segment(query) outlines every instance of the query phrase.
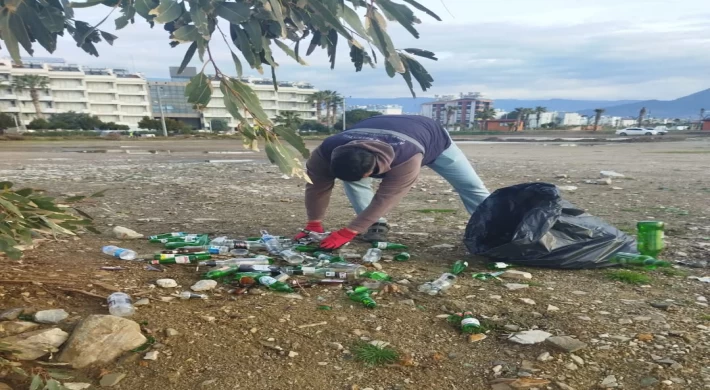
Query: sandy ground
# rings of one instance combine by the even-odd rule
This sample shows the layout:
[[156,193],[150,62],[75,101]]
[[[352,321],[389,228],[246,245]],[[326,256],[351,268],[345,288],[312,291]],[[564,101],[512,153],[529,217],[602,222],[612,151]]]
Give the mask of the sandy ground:
[[[126,226],[147,235],[171,231],[186,231],[245,238],[266,229],[275,234],[292,235],[304,224],[303,181],[283,178],[261,153],[209,154],[205,152],[243,152],[239,141],[146,141],[0,142],[0,179],[51,191],[54,195],[87,194],[108,188],[106,195],[81,207],[90,214],[103,234],[43,243],[17,263],[0,257],[0,308],[64,308],[73,315],[59,326],[69,331],[86,314],[108,313],[103,300],[59,290],[51,284],[10,283],[6,280],[62,280],[68,286],[104,296],[113,288],[151,299],[151,305],[139,307],[135,317],[158,340],[159,359],[141,362],[142,354],[130,353],[114,364],[78,372],[76,380],[97,384],[101,371],[127,372],[118,389],[488,389],[496,378],[545,378],[551,382],[539,389],[594,389],[611,374],[624,389],[655,388],[695,389],[710,388],[710,312],[702,297],[708,297],[708,286],[687,276],[708,276],[708,269],[684,268],[666,272],[646,272],[652,282],[640,287],[607,279],[607,270],[566,271],[543,269],[522,269],[533,274],[529,288],[510,292],[501,282],[473,280],[468,270],[445,296],[428,297],[416,292],[416,286],[445,272],[455,260],[468,258],[461,239],[468,217],[455,192],[439,177],[427,168],[403,203],[388,216],[393,226],[392,240],[410,245],[410,262],[383,262],[384,270],[396,280],[407,279],[400,294],[377,294],[378,307],[370,311],[348,300],[340,287],[315,287],[304,290],[300,300],[261,290],[242,296],[229,295],[227,286],[211,294],[209,301],[160,301],[172,291],[148,288],[156,278],[171,277],[187,288],[200,278],[193,267],[168,266],[165,273],[146,271],[141,263],[116,261],[99,253],[102,245],[119,244],[149,255],[160,247],[141,241],[120,242],[111,236],[112,225]],[[564,194],[568,200],[626,231],[633,232],[636,221],[653,218],[667,222],[667,249],[662,258],[673,261],[710,260],[710,139],[675,142],[620,144],[557,142],[487,144],[462,142],[461,146],[490,190],[518,183],[539,181],[578,186],[578,191]],[[504,338],[516,326],[522,329],[538,328],[553,334],[574,336],[589,345],[572,356],[545,345],[517,345]],[[410,364],[368,368],[346,351],[360,340],[384,340],[408,359]],[[472,344],[439,315],[463,309],[471,310],[492,328],[486,339]],[[327,228],[339,229],[354,215],[337,184],[326,221]],[[585,184],[585,180],[598,178],[600,170],[613,170],[629,176],[608,186]],[[480,259],[469,259],[473,272],[486,269]],[[651,307],[650,302],[672,302],[670,311]],[[124,265],[125,271],[100,271],[106,265]],[[641,333],[653,333],[653,341],[636,340]],[[181,335],[167,338],[165,328],[175,328]],[[205,160],[253,160],[247,162],[209,163]],[[536,360],[543,351],[552,353],[549,361]],[[297,326],[323,321],[328,324],[305,328]],[[442,213],[422,213],[427,209],[452,209]],[[20,388],[27,388],[10,376],[6,380]],[[342,343],[345,351],[334,349],[330,343]],[[659,362],[664,358],[675,360],[677,366]],[[317,310],[319,305],[331,305],[332,311]],[[106,148],[109,153],[82,153]],[[532,298],[534,305],[523,303],[520,298]],[[362,254],[366,245],[352,244]],[[431,248],[446,243],[452,248]],[[282,347],[282,353],[265,345]]]

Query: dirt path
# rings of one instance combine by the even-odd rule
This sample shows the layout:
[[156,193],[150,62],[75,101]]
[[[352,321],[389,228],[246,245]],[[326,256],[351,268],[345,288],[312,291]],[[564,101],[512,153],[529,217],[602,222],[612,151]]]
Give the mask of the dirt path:
[[[128,293],[152,298],[150,305],[140,307],[133,318],[152,331],[161,353],[157,361],[143,362],[140,354],[131,354],[104,369],[128,373],[116,389],[487,389],[495,378],[533,377],[550,379],[549,389],[593,389],[611,374],[624,389],[638,389],[657,380],[650,388],[702,389],[710,387],[710,310],[698,297],[708,297],[708,285],[686,276],[708,276],[708,269],[685,269],[666,273],[648,272],[652,282],[643,287],[607,280],[605,271],[569,271],[524,269],[534,275],[528,288],[510,292],[502,283],[473,280],[467,272],[446,296],[430,297],[416,293],[416,286],[443,273],[453,261],[467,257],[461,239],[468,217],[449,185],[427,168],[404,202],[392,212],[393,240],[409,245],[413,258],[407,263],[384,262],[384,269],[397,280],[408,279],[404,294],[377,295],[378,309],[367,310],[348,300],[338,287],[307,288],[301,300],[259,290],[244,296],[230,296],[224,287],[205,301],[160,301],[170,292],[149,286],[157,277],[175,278],[185,289],[199,279],[193,267],[170,266],[164,273],[145,271],[142,264],[116,261],[100,254],[100,246],[115,243],[149,254],[159,247],[142,241],[122,243],[110,237],[112,225],[127,226],[147,235],[169,231],[185,231],[244,237],[265,229],[276,234],[292,235],[304,222],[302,181],[284,178],[258,154],[208,154],[204,151],[242,151],[239,141],[149,142],[88,142],[77,145],[63,143],[0,143],[0,178],[62,194],[89,193],[110,187],[105,197],[85,207],[104,234],[44,243],[18,263],[1,258],[0,279],[62,281],[69,287],[105,296],[113,285]],[[538,144],[461,144],[491,190],[516,183],[538,181],[579,186],[566,199],[631,233],[637,220],[656,218],[669,225],[665,260],[710,260],[710,141],[600,145]],[[58,290],[54,284],[0,283],[0,308],[27,307],[36,309],[63,308],[73,314],[61,327],[68,330],[85,315],[108,312],[102,300],[78,293]],[[358,340],[383,340],[412,359],[412,366],[367,367],[346,352]],[[522,329],[538,328],[553,334],[574,336],[589,345],[572,356],[543,344],[523,346],[504,339],[516,326]],[[438,315],[461,309],[471,309],[479,318],[497,326],[484,341],[470,343]],[[326,222],[328,228],[338,229],[354,216],[338,184]],[[613,170],[632,177],[609,186],[583,184],[586,179],[597,179],[600,170]],[[108,153],[68,153],[69,147],[115,149]],[[81,372],[77,381],[97,382],[98,368]],[[123,265],[127,270],[114,272],[98,270],[102,265]],[[671,312],[654,307],[649,302],[672,302]],[[205,163],[209,160],[252,159],[245,163]],[[653,341],[637,341],[637,334],[653,333]],[[175,328],[181,335],[167,338],[165,328]],[[543,351],[552,353],[549,361],[536,360]],[[148,150],[170,149],[172,153],[144,154]],[[472,259],[472,270],[484,270],[483,264]],[[303,328],[297,326],[325,321],[326,325]],[[673,359],[678,365],[658,363],[661,358]],[[427,209],[451,209],[441,213],[422,213]],[[519,298],[531,298],[536,305],[524,304]],[[335,350],[332,343],[341,343],[346,351]],[[331,305],[332,311],[317,310],[320,305]],[[557,174],[567,174],[569,179],[554,179]],[[366,245],[355,244],[360,254]],[[446,243],[452,248],[431,248]]]

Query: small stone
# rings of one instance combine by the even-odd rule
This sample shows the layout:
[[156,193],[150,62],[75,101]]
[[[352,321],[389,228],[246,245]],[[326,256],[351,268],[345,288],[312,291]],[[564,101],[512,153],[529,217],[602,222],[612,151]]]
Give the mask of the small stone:
[[327,345],[332,349],[334,349],[339,351],[344,349],[343,345],[340,343],[335,342],[331,342]]
[[569,192],[575,192],[578,188],[577,186],[569,185],[564,185],[560,186],[556,186],[562,191]]
[[549,344],[561,350],[568,352],[574,352],[581,349],[586,348],[587,344],[569,336],[554,336],[546,339],[545,341]]
[[571,362],[565,365],[565,369],[566,368],[570,370],[577,370],[578,368],[578,367],[575,363]]
[[497,365],[493,367],[492,370],[495,374],[497,374],[501,372],[503,367],[502,365]]
[[504,285],[507,289],[512,291],[522,289],[529,288],[529,285],[527,284],[508,283]]
[[552,335],[550,333],[539,330],[526,330],[528,331],[523,331],[512,334],[508,339],[509,341],[520,344],[526,345],[539,343],[544,341]]
[[192,290],[196,292],[207,291],[214,289],[217,285],[217,281],[215,280],[200,280],[192,286],[191,285],[191,290]]
[[520,301],[526,304],[531,305],[535,305],[536,303],[535,301],[529,298],[519,298]]
[[669,302],[651,302],[650,305],[651,306],[658,309],[667,310],[671,307],[671,303]]
[[611,178],[606,178],[604,179],[597,179],[595,182],[596,184],[601,185],[611,185],[612,183],[612,182]]
[[536,359],[539,361],[547,361],[552,359],[552,357],[549,352],[542,352]]
[[206,380],[201,383],[200,386],[201,387],[205,387],[210,386],[217,382],[217,379],[209,379],[211,380]]
[[400,303],[407,306],[411,306],[414,307],[415,305],[415,304],[414,300],[410,299],[403,299],[405,300],[401,300]]
[[673,384],[673,382],[669,380],[666,380],[662,381],[663,384],[667,386],[672,386]]
[[532,279],[532,275],[531,273],[515,270],[507,270],[502,274],[501,273],[500,278],[510,279],[525,280]]
[[68,339],[69,334],[58,328],[48,328],[20,334],[13,336],[0,339],[0,345],[3,345],[3,350],[11,351],[14,358],[21,360],[34,360],[50,353],[56,352],[61,345]]
[[382,270],[383,268],[382,264],[378,263],[380,262],[374,262],[376,263],[371,263],[372,266],[377,270]]
[[412,283],[407,279],[402,279],[398,281],[396,281],[397,284],[404,285],[408,285]]
[[179,335],[179,333],[176,329],[170,328],[165,329],[165,331],[166,337],[174,337]]
[[570,357],[577,365],[582,366],[585,364],[584,360],[580,357],[574,354],[570,354]]
[[113,233],[116,238],[121,239],[137,239],[145,237],[141,234],[131,229],[119,226],[115,226],[113,229]]
[[110,387],[115,385],[125,378],[126,374],[124,373],[110,373],[108,374],[103,376],[100,381],[100,386],[105,387]]
[[633,321],[630,319],[628,319],[622,318],[618,320],[618,324],[623,325],[628,325],[633,324]]
[[617,379],[614,375],[610,375],[606,377],[605,377],[599,385],[603,388],[611,388],[618,387]]
[[552,305],[548,305],[547,310],[548,311],[552,312],[554,311],[558,311],[560,310],[559,307],[557,307]]
[[633,321],[640,322],[647,322],[652,320],[652,317],[644,316],[638,316],[633,318]]
[[133,303],[134,306],[140,306],[149,305],[150,303],[150,302],[149,298],[142,298]]
[[148,352],[144,355],[143,360],[157,360],[159,352],[157,351],[151,351],[149,352]]
[[643,377],[639,382],[640,387],[652,387],[656,386],[659,382],[657,378],[649,376],[645,376],[647,377]]
[[520,330],[520,328],[518,325],[510,324],[506,324],[505,326],[504,324],[504,329],[505,329],[512,332],[516,332]]
[[567,174],[557,174],[556,173],[555,178],[561,179],[565,179],[569,177]]
[[299,355],[300,354],[294,351],[289,351],[288,356],[289,358],[293,358]]
[[3,311],[0,315],[0,321],[15,321],[24,310],[24,308],[12,308],[14,309],[10,309]]
[[164,296],[159,299],[163,302],[169,302],[175,299],[175,297],[169,296]]
[[654,339],[654,338],[653,334],[647,333],[639,333],[641,334],[637,334],[636,339],[640,341],[647,342],[653,341]]
[[583,321],[590,321],[592,320],[591,317],[585,316],[578,316],[577,318]]
[[34,318],[36,322],[47,324],[56,324],[66,319],[69,315],[65,310],[61,309],[53,309],[51,310],[45,310],[35,313]]
[[587,295],[587,292],[582,291],[578,290],[573,291],[571,293],[575,295],[584,296],[582,295]]
[[258,332],[258,328],[254,327],[250,329],[250,333],[254,334]]
[[367,334],[367,332],[359,329],[354,329],[350,332],[353,334],[357,336],[362,336],[366,334]]
[[600,171],[600,177],[605,178],[625,178],[625,175],[623,174],[618,173],[614,171]]
[[688,383],[682,378],[676,377],[671,377],[670,379],[673,383],[680,384],[684,384]]
[[213,322],[217,319],[213,316],[201,316],[200,318],[208,322]]
[[502,296],[500,295],[490,295],[489,298],[492,299],[497,300],[501,300],[502,298]]
[[556,386],[558,386],[560,390],[574,390],[576,389],[562,382],[557,381],[556,383],[555,381]]
[[696,299],[696,301],[701,302],[706,302],[708,301],[706,297],[702,296],[697,296]]
[[5,322],[0,322],[0,337],[11,336],[26,332],[39,327],[39,324],[33,322],[23,321],[9,321]]
[[160,279],[156,280],[156,285],[157,285],[162,288],[174,288],[178,286],[177,282],[175,280],[171,279],[163,278],[165,279]]

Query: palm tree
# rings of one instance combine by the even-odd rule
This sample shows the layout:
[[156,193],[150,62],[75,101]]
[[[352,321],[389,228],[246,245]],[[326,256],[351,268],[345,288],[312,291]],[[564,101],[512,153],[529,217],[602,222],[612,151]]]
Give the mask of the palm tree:
[[333,92],[328,101],[330,106],[331,114],[330,118],[331,118],[330,126],[334,126],[336,121],[337,111],[338,107],[343,104],[344,98],[337,92],[333,91]]
[[299,129],[302,124],[303,124],[303,120],[297,112],[293,111],[281,111],[277,116],[274,121],[278,125],[279,125],[295,130]]
[[515,125],[515,130],[513,131],[518,131],[520,124],[523,119],[525,112],[528,109],[521,107],[519,107],[514,109],[513,113],[515,116],[516,120]]
[[546,112],[547,112],[547,108],[542,106],[538,106],[534,109],[534,113],[536,114],[536,125],[538,128],[541,127],[541,115]]
[[315,105],[316,111],[316,121],[321,121],[322,111],[323,105],[328,96],[327,91],[318,91],[308,96],[307,101]]
[[14,88],[19,89],[24,89],[28,90],[38,118],[43,118],[39,101],[39,90],[45,89],[49,83],[49,79],[47,77],[38,75],[22,75],[18,76],[14,76],[13,79]]
[[524,113],[524,117],[523,128],[524,129],[528,128],[529,124],[530,116],[535,112],[534,110],[530,108],[526,108]]
[[642,127],[642,126],[644,119],[645,116],[647,112],[646,107],[642,107],[639,113],[638,122],[638,127]]
[[482,129],[483,131],[487,131],[488,130],[487,126],[488,124],[487,120],[488,121],[495,118],[496,116],[495,110],[491,108],[486,108],[476,113],[476,119],[481,120],[483,123]]
[[594,110],[595,114],[594,127],[593,131],[597,131],[598,129],[599,121],[600,123],[601,116],[605,111],[605,109],[601,108],[599,108]]

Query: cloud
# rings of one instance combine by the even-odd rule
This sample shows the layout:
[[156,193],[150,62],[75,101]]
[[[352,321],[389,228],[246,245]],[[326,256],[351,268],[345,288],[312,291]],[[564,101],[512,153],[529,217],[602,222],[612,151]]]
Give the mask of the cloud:
[[[420,0],[446,20],[439,23],[422,14],[423,24],[418,26],[421,36],[419,41],[391,22],[390,32],[397,47],[418,47],[438,52],[440,61],[421,60],[435,79],[433,89],[419,96],[477,91],[494,98],[662,99],[674,98],[710,87],[710,54],[707,50],[710,39],[709,11],[704,0],[687,0],[671,3],[661,0],[596,0],[590,4],[565,0],[500,0],[495,2],[478,0]],[[168,77],[167,67],[181,62],[187,46],[168,47],[167,34],[159,24],[151,30],[144,21],[137,20],[135,24],[117,32],[118,37],[113,48],[104,43],[99,45],[100,58],[89,57],[68,37],[63,38],[55,55],[78,64],[134,69],[152,77]],[[330,70],[325,53],[318,51],[306,59],[311,66],[302,67],[280,53],[275,53],[280,64],[277,75],[282,80],[311,82],[321,89],[334,89],[347,96],[368,97],[405,97],[410,93],[401,77],[389,78],[381,65],[355,74],[346,47],[341,47],[337,56],[335,70]],[[219,35],[214,34],[213,51],[220,67],[225,73],[235,73],[229,51]],[[109,8],[80,10],[79,17],[95,22],[104,17]],[[195,58],[192,65],[201,65]],[[37,56],[46,56],[38,50]],[[251,70],[250,75],[260,76]]]

